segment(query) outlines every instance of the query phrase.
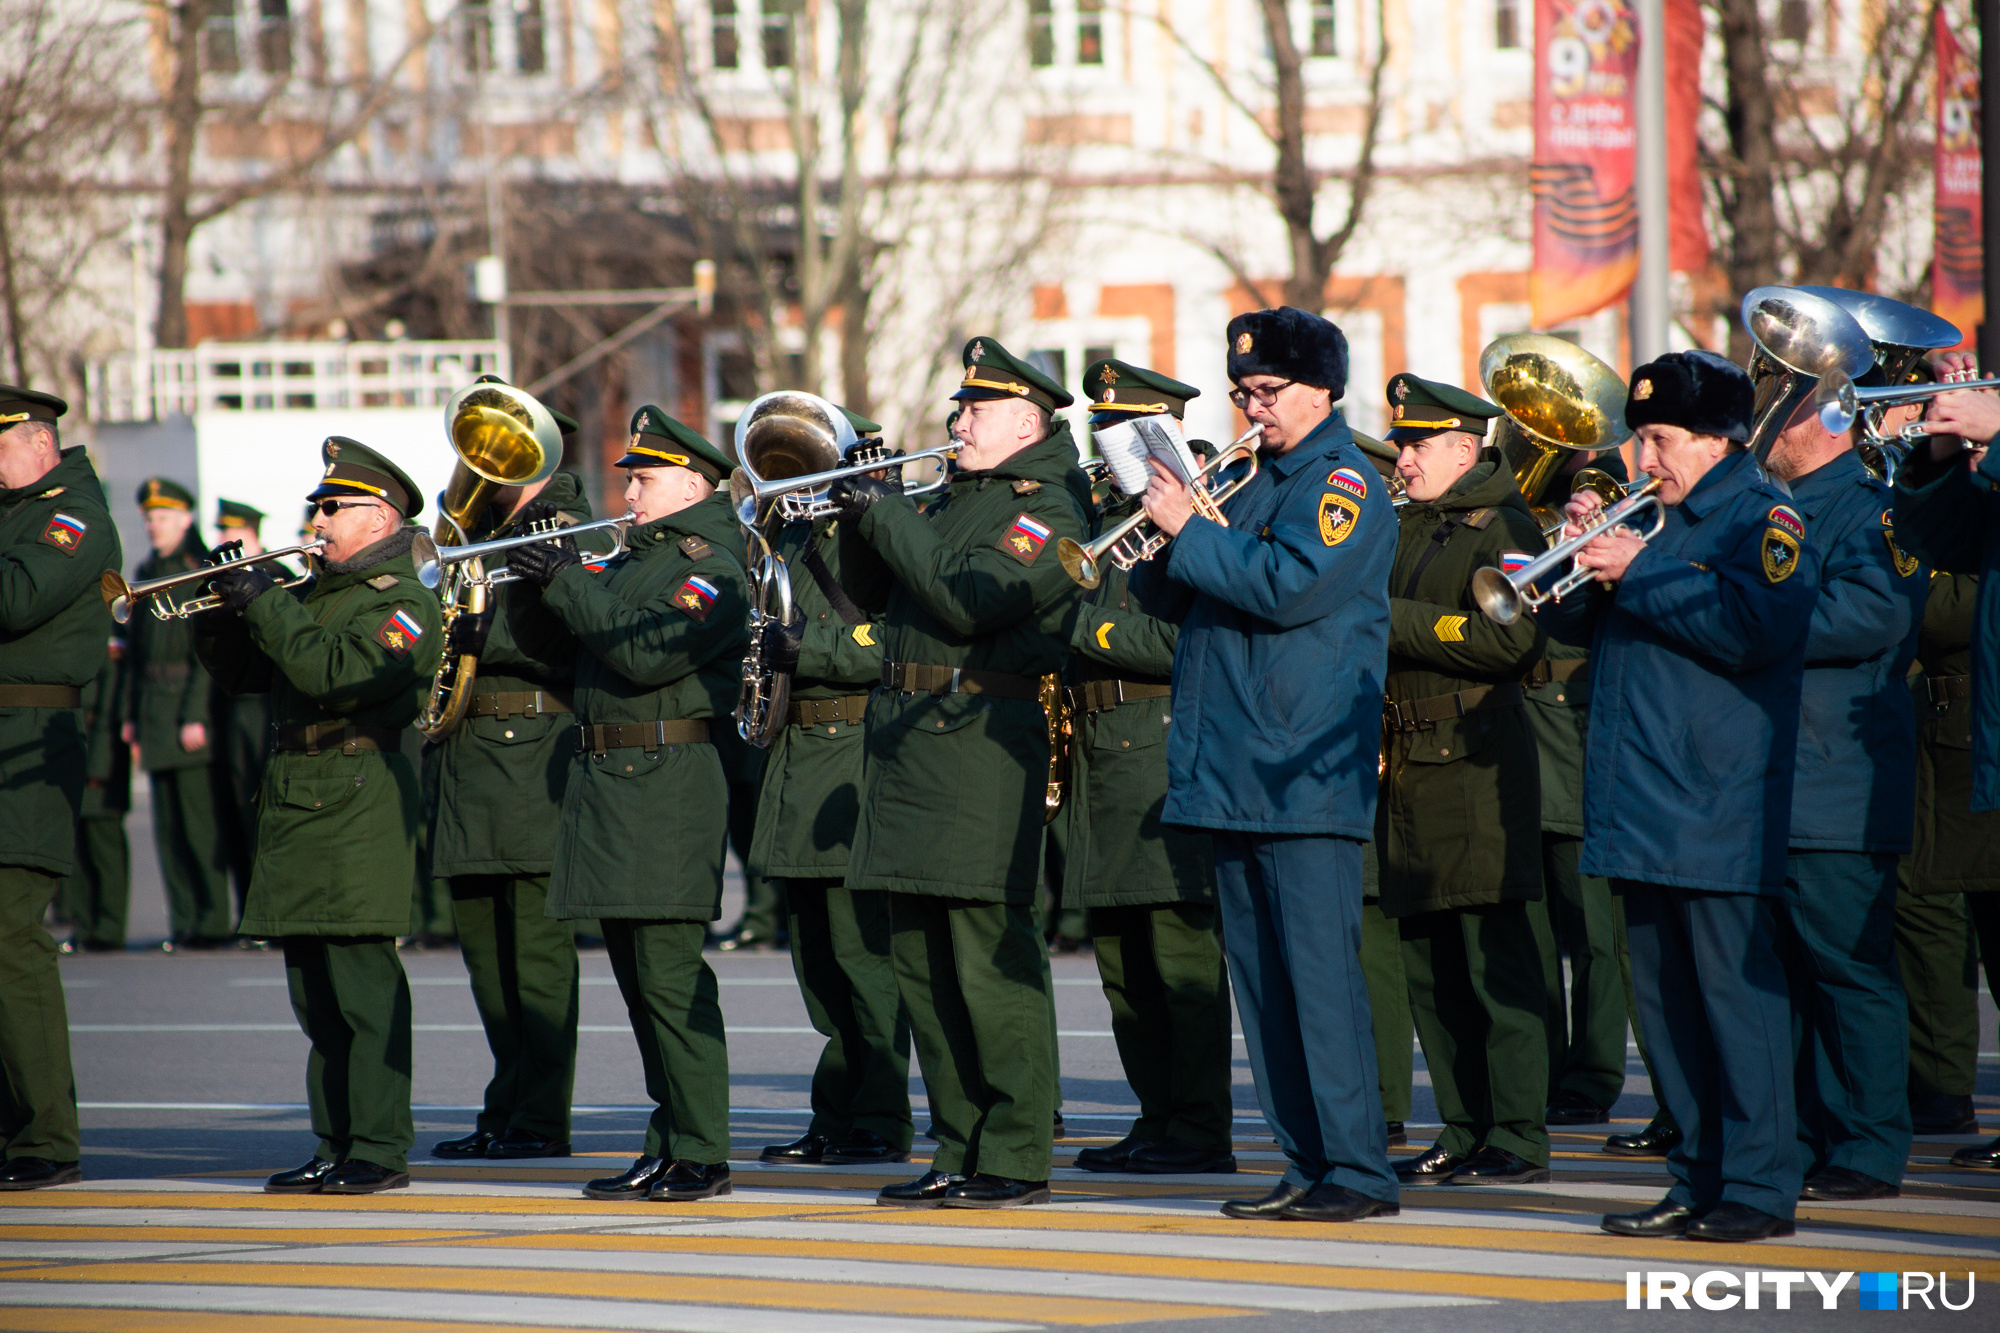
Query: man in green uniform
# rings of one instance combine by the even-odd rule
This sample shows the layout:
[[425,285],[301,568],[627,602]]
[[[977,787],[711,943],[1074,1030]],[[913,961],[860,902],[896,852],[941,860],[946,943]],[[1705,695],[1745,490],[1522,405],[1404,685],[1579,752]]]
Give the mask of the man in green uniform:
[[[1101,585],[1085,595],[1071,641],[1070,698],[1074,720],[1062,903],[1084,909],[1122,1065],[1141,1113],[1117,1144],[1080,1150],[1075,1165],[1088,1170],[1152,1174],[1232,1172],[1231,1023],[1227,976],[1218,930],[1211,840],[1208,831],[1161,823],[1168,785],[1166,738],[1172,714],[1171,679],[1178,625],[1149,616],[1129,589],[1129,573],[1106,558]],[[1135,418],[1179,437],[1185,406],[1199,390],[1156,372],[1109,358],[1089,365],[1083,382],[1099,447],[1109,454],[1116,436],[1133,432]],[[1107,524],[1136,510],[1139,498],[1121,490],[1104,518]]]
[[[864,608],[843,585],[838,522],[781,523],[772,544],[790,570],[795,609],[790,625],[767,625],[762,648],[766,665],[792,676],[789,717],[768,749],[749,868],[785,896],[793,967],[814,1029],[827,1038],[810,1084],[813,1119],[800,1139],[764,1148],[763,1160],[793,1163],[885,1163],[906,1161],[914,1133],[908,1089],[909,1031],[890,953],[891,925],[888,893],[844,886],[862,779],[863,722],[870,689],[880,682],[883,654],[879,604]],[[850,412],[846,415],[860,439],[848,456],[851,463],[887,456],[877,423]]]
[[[269,707],[264,695],[231,696],[216,688],[211,692],[212,777],[220,838],[232,881],[239,915],[246,901],[254,856],[254,839],[257,817],[256,802],[268,750]],[[262,512],[249,505],[227,499],[219,500],[216,525],[221,541],[247,558],[261,555],[266,549],[261,539]],[[290,580],[295,571],[284,567],[278,577]]]
[[1377,819],[1383,913],[1399,923],[1410,1001],[1444,1129],[1431,1149],[1396,1168],[1403,1184],[1517,1184],[1549,1180],[1545,1105],[1548,1057],[1541,958],[1526,907],[1541,894],[1541,806],[1534,735],[1522,708],[1522,677],[1543,654],[1543,634],[1527,617],[1504,628],[1478,612],[1471,577],[1481,567],[1518,568],[1541,544],[1540,529],[1503,462],[1483,455],[1489,422],[1501,409],[1468,392],[1404,373],[1389,380],[1390,432],[1408,492],[1389,586],[1391,621],[1384,715],[1385,769]]
[[999,1207],[1046,1202],[1057,1088],[1048,958],[1034,920],[1052,775],[1049,708],[1060,710],[1060,677],[1076,615],[1077,591],[1053,549],[1060,538],[1084,539],[1089,529],[1090,493],[1068,425],[1052,417],[1071,395],[990,337],[967,342],[954,435],[960,445],[949,492],[920,514],[895,479],[848,478],[832,488],[847,541],[843,570],[866,603],[885,588],[882,684],[868,703],[860,815],[846,880],[849,890],[890,890],[895,965],[925,1080],[937,1149],[929,1173],[880,1192],[881,1203],[905,1206]]
[[623,1175],[590,1181],[583,1193],[596,1199],[686,1201],[729,1192],[728,1062],[717,980],[702,956],[707,924],[719,914],[727,824],[727,783],[710,735],[735,704],[747,636],[747,586],[740,529],[720,484],[734,466],[691,429],[649,404],[634,414],[627,452],[616,462],[630,473],[624,496],[634,517],[626,551],[592,575],[567,542],[532,545],[513,552],[509,565],[525,581],[509,588],[506,608],[517,645],[535,660],[573,673],[578,742],[563,798],[546,911],[560,919],[598,918],[644,1065],[648,1093],[656,1103],[640,1157]]
[[[448,883],[457,936],[494,1064],[473,1133],[436,1144],[432,1155],[443,1159],[569,1156],[571,1107],[580,1002],[580,972],[573,925],[546,912],[562,798],[576,753],[570,674],[528,655],[516,642],[505,618],[491,602],[481,615],[463,613],[454,621],[445,652],[476,657],[466,717],[434,750],[439,778],[430,849],[432,876]],[[466,541],[511,538],[550,518],[565,526],[590,520],[592,511],[576,473],[560,471],[531,487],[505,487],[473,522]],[[574,420],[552,412],[565,435],[576,429]],[[488,560],[489,574],[504,562]]]
[[326,544],[310,583],[283,590],[269,564],[228,564],[208,583],[225,605],[198,618],[195,643],[209,672],[232,695],[267,693],[272,721],[271,748],[260,794],[255,863],[241,933],[280,942],[294,1011],[312,1046],[306,1090],[319,1146],[310,1162],[268,1178],[267,1192],[361,1194],[408,1186],[407,1155],[411,1146],[411,992],[394,944],[406,921],[420,810],[416,772],[399,747],[423,702],[444,646],[438,602],[418,581],[411,551],[423,498],[405,473],[385,456],[349,438],[326,439],[314,531]]
[[125,949],[130,895],[130,856],[124,821],[130,808],[131,748],[119,738],[124,718],[123,697],[127,679],[124,639],[110,635],[104,661],[95,678],[83,688],[81,706],[88,753],[86,784],[76,831],[76,865],[63,882],[64,913],[75,929],[70,946],[89,952],[117,952]]
[[[190,622],[183,618],[162,619],[143,610],[132,617],[128,630],[133,659],[124,740],[138,745],[138,758],[149,777],[154,838],[169,904],[171,948],[210,949],[222,946],[232,935],[232,908],[227,868],[211,781],[210,682],[196,656]],[[141,483],[137,497],[154,551],[138,568],[136,582],[198,569],[208,556],[194,528],[194,494],[176,482],[155,476]]]
[[101,671],[111,621],[99,591],[100,577],[123,564],[117,532],[103,500],[102,486],[83,448],[61,449],[56,421],[68,408],[61,398],[24,388],[0,385],[0,611],[8,628],[0,637],[0,1149],[0,1191],[33,1189],[81,1180],[79,1127],[57,946],[42,924],[62,877],[72,870],[88,761],[80,693]]

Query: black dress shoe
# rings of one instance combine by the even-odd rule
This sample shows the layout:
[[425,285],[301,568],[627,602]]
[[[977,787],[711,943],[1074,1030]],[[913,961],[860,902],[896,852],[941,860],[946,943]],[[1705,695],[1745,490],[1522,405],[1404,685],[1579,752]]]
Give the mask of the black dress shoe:
[[265,1192],[278,1193],[318,1193],[337,1165],[329,1160],[316,1157],[299,1167],[272,1175],[266,1180]]
[[1281,1210],[1280,1216],[1287,1219],[1322,1222],[1350,1222],[1373,1216],[1388,1217],[1399,1215],[1399,1203],[1377,1199],[1329,1182],[1322,1182]]
[[0,1190],[14,1191],[35,1189],[82,1181],[83,1175],[79,1162],[59,1163],[51,1160],[31,1157],[9,1159],[0,1170]]
[[1606,1215],[1601,1218],[1600,1226],[1603,1231],[1616,1235],[1647,1238],[1678,1237],[1684,1233],[1693,1215],[1691,1209],[1670,1199],[1666,1199],[1650,1209],[1637,1213]]
[[728,1163],[706,1164],[676,1160],[653,1186],[646,1197],[652,1202],[685,1202],[732,1193]]
[[1306,1197],[1308,1190],[1287,1182],[1282,1182],[1264,1196],[1255,1200],[1232,1200],[1221,1205],[1220,1211],[1227,1217],[1252,1220],[1270,1220],[1280,1218],[1287,1208]]
[[1954,1152],[1950,1160],[1950,1165],[1962,1168],[1995,1170],[2000,1168],[2000,1137],[1984,1144],[1969,1145]]
[[1978,1126],[1972,1099],[1969,1095],[1923,1094],[1910,1097],[1913,1133],[1919,1135],[1951,1135],[1976,1133]]
[[1075,1168],[1096,1172],[1121,1172],[1125,1170],[1131,1155],[1134,1151],[1154,1141],[1128,1135],[1112,1145],[1084,1148],[1077,1152],[1074,1162]]
[[889,1164],[906,1162],[909,1156],[908,1151],[896,1148],[879,1134],[863,1129],[855,1129],[840,1138],[825,1144],[823,1159],[827,1164]]
[[1856,1201],[1897,1197],[1901,1194],[1898,1186],[1858,1171],[1829,1165],[1804,1182],[1800,1198],[1821,1201]]
[[1053,1113],[1052,1132],[1052,1139],[1063,1139],[1066,1135],[1066,1127],[1062,1113],[1058,1110]]
[[1545,1125],[1583,1125],[1605,1123],[1609,1117],[1609,1108],[1599,1106],[1584,1095],[1563,1089],[1550,1100],[1545,1115]]
[[943,1206],[957,1208],[995,1209],[1048,1203],[1052,1200],[1047,1181],[1032,1182],[981,1173],[946,1187],[942,1202]]
[[1445,1183],[1455,1185],[1510,1185],[1546,1183],[1552,1178],[1548,1166],[1539,1166],[1505,1150],[1488,1146],[1482,1148],[1454,1171]]
[[408,1172],[353,1158],[338,1165],[325,1178],[320,1189],[322,1193],[347,1195],[370,1194],[409,1187],[410,1179]]
[[1613,1134],[1607,1137],[1602,1150],[1608,1154],[1637,1157],[1663,1157],[1681,1142],[1681,1132],[1671,1120],[1657,1114],[1646,1127],[1636,1134]]
[[1233,1174],[1237,1169],[1236,1158],[1228,1149],[1208,1149],[1174,1138],[1167,1138],[1154,1143],[1140,1145],[1131,1153],[1126,1168],[1128,1172],[1143,1174]]
[[1385,1126],[1387,1146],[1403,1146],[1407,1144],[1408,1139],[1404,1121],[1388,1121]]
[[592,1180],[585,1185],[582,1192],[588,1197],[602,1200],[627,1201],[643,1200],[670,1168],[671,1163],[664,1159],[648,1156],[639,1156],[627,1171],[618,1176]]
[[881,1205],[920,1208],[941,1207],[946,1190],[968,1179],[963,1175],[932,1170],[917,1179],[884,1187],[878,1193],[876,1202]]
[[818,1164],[823,1161],[825,1150],[828,1144],[826,1136],[814,1133],[808,1133],[789,1143],[769,1145],[763,1148],[760,1154],[760,1160],[784,1164]]
[[469,1135],[439,1142],[432,1148],[432,1157],[444,1159],[484,1159],[487,1155],[487,1150],[495,1140],[496,1136],[486,1131],[477,1131]]
[[1438,1146],[1434,1146],[1420,1155],[1397,1164],[1394,1169],[1399,1181],[1402,1185],[1430,1185],[1443,1183],[1464,1163],[1465,1159]]
[[1726,1243],[1738,1243],[1794,1235],[1794,1225],[1791,1221],[1768,1214],[1740,1203],[1726,1202],[1688,1224],[1684,1233],[1686,1239]]
[[523,1159],[567,1157],[571,1155],[571,1143],[566,1140],[556,1140],[524,1130],[510,1130],[489,1143],[486,1155],[488,1159]]

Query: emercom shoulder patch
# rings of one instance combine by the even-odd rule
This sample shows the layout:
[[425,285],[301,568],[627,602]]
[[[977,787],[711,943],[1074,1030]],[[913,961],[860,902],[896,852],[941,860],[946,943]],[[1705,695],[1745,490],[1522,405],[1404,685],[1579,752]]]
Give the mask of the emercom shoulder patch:
[[1318,510],[1318,529],[1323,542],[1328,547],[1336,546],[1347,540],[1357,528],[1360,515],[1360,506],[1357,500],[1343,489],[1328,490],[1320,499]]

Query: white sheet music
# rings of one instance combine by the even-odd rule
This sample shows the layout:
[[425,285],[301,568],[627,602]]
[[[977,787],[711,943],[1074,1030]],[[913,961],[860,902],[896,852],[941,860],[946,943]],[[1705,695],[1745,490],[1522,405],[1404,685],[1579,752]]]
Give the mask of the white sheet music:
[[1151,475],[1146,465],[1148,458],[1158,459],[1167,470],[1191,485],[1201,468],[1181,436],[1181,423],[1170,415],[1160,414],[1135,418],[1096,429],[1093,439],[1119,490],[1130,497],[1142,494]]

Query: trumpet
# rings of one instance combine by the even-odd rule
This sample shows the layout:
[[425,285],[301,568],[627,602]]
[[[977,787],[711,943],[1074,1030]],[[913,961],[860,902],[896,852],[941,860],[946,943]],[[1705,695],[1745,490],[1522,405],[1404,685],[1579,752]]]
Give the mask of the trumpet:
[[[196,569],[130,585],[116,570],[105,570],[100,583],[102,598],[116,623],[129,623],[134,603],[147,601],[155,615],[162,620],[186,618],[223,607],[223,597],[213,593],[182,602],[168,596],[175,588],[204,583],[225,569],[298,556],[311,557],[324,553],[325,540],[317,540],[252,556],[222,556]],[[309,581],[314,575],[308,560],[308,571],[297,578],[278,581],[278,587],[291,588]]]
[[1598,518],[1577,535],[1557,543],[1519,569],[1509,573],[1490,567],[1477,570],[1471,586],[1482,611],[1498,625],[1514,624],[1524,609],[1533,610],[1548,602],[1556,602],[1595,578],[1593,571],[1575,566],[1545,592],[1537,592],[1533,585],[1571,561],[1578,551],[1595,539],[1608,534],[1649,508],[1653,511],[1653,522],[1640,536],[1642,541],[1651,541],[1665,525],[1665,509],[1656,495],[1661,482],[1653,478],[1629,488],[1621,500],[1599,511]]
[[[1830,434],[1840,434],[1851,428],[1867,409],[1896,406],[1925,401],[1950,392],[2000,389],[2000,378],[1960,381],[1858,388],[1850,377],[1835,371],[1825,377],[1815,395],[1815,406],[1822,424]],[[1922,423],[1912,423],[1902,431],[1904,438],[1920,437],[1928,432],[1910,429]]]
[[[1572,499],[1578,495],[1588,492],[1598,495],[1605,506],[1611,506],[1627,496],[1644,483],[1640,482],[1622,483],[1605,470],[1593,467],[1580,468],[1572,480],[1570,495]],[[1543,524],[1542,534],[1546,541],[1553,541],[1567,523],[1567,519],[1558,513],[1553,522]]]
[[[1095,589],[1102,581],[1101,563],[1107,555],[1118,568],[1128,570],[1151,558],[1170,543],[1171,536],[1161,531],[1141,531],[1150,521],[1143,507],[1086,545],[1069,538],[1060,538],[1056,547],[1059,559],[1072,580],[1085,589]],[[1246,443],[1262,431],[1262,426],[1253,425],[1203,465],[1193,481],[1191,496],[1196,513],[1223,526],[1229,526],[1219,507],[1257,475],[1256,448]],[[1222,468],[1240,460],[1248,461],[1250,470],[1226,483],[1216,483]]]
[[[512,537],[440,548],[424,544],[416,570],[420,583],[429,590],[437,588],[449,567],[468,561],[479,561],[520,547],[558,540],[596,531],[614,532],[615,544],[611,551],[595,558],[608,560],[625,553],[627,528],[636,521],[635,515],[628,513],[622,516],[563,526],[556,519],[534,524],[529,531]],[[503,569],[488,575],[482,569],[468,581],[487,588],[520,580],[510,569]]]
[[[946,460],[958,452],[957,443],[910,453],[870,458],[881,446],[863,445],[843,413],[827,400],[803,391],[781,390],[760,396],[746,407],[736,426],[736,450],[750,488],[732,502],[743,525],[756,526],[775,505],[780,518],[788,522],[817,520],[835,514],[830,492],[833,482],[930,458]],[[933,492],[946,486],[949,475],[942,472],[936,480],[904,486],[903,495],[912,497]]]

